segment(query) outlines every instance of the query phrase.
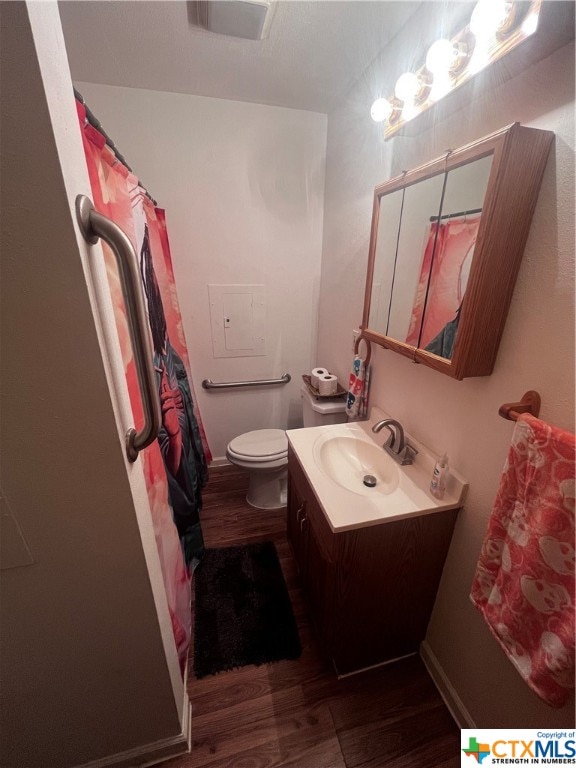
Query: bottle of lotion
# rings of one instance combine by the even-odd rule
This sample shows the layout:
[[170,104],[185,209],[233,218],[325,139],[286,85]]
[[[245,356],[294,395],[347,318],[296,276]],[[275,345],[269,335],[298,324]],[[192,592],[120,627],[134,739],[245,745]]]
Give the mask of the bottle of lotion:
[[430,491],[433,496],[438,499],[443,499],[445,492],[447,479],[449,472],[448,458],[445,453],[436,463],[433,470],[430,486]]

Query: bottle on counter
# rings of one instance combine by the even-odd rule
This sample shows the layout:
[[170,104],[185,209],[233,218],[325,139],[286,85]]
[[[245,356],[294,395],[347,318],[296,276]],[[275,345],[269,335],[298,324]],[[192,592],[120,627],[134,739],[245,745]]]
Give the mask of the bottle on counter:
[[430,491],[433,496],[438,499],[443,499],[445,493],[449,470],[448,458],[446,454],[444,454],[436,463],[434,467],[430,484]]

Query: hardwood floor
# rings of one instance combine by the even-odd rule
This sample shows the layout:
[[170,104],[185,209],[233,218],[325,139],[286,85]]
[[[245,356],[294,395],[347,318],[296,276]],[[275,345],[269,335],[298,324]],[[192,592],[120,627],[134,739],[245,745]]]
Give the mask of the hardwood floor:
[[294,609],[303,649],[301,659],[254,667],[245,667],[198,680],[190,673],[188,690],[192,704],[192,750],[190,754],[163,763],[163,768],[454,768],[460,765],[460,738],[458,730],[418,656],[339,680],[330,665],[323,657],[314,637],[307,607],[299,586],[295,565],[286,536],[286,510],[265,511],[253,509],[245,501],[247,477],[243,470],[233,467],[211,469],[210,481],[204,495],[202,522],[207,547],[227,546],[270,539],[275,542]]

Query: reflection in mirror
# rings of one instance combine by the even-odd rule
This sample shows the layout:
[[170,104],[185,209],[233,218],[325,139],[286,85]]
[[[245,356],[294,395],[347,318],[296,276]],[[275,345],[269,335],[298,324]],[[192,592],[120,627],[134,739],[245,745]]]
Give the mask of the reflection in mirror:
[[440,216],[442,192],[445,174],[441,173],[405,187],[400,234],[398,240],[398,245],[386,335],[397,340],[418,346],[411,339],[418,341],[422,314],[413,312],[413,307],[419,303],[423,306],[425,297],[425,289],[421,299],[418,294],[419,280],[426,257],[431,258],[435,240],[430,238],[430,216]]
[[387,334],[388,319],[396,261],[396,253],[401,222],[404,189],[380,197],[378,225],[371,298],[370,305],[369,327],[383,334]]
[[[420,275],[416,301],[413,310],[414,325],[420,328],[419,338],[413,343],[417,346],[444,358],[451,359],[459,321],[460,310],[466,289],[481,218],[483,204],[492,162],[492,154],[448,171],[440,217],[431,217],[429,239]],[[428,254],[432,240],[436,243],[428,261]]]

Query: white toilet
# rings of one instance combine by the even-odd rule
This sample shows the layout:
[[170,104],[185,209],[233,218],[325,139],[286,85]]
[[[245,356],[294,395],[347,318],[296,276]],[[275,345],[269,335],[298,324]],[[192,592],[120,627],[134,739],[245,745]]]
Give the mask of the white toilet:
[[[280,429],[262,429],[245,433],[231,440],[227,447],[226,454],[228,461],[249,471],[249,486],[246,499],[251,506],[262,509],[276,509],[286,505],[287,485],[288,443],[285,431]],[[341,423],[345,422],[347,418],[345,410],[346,404],[344,400],[330,400],[315,398],[306,387],[302,387],[301,396],[303,407],[303,426],[307,427]]]

